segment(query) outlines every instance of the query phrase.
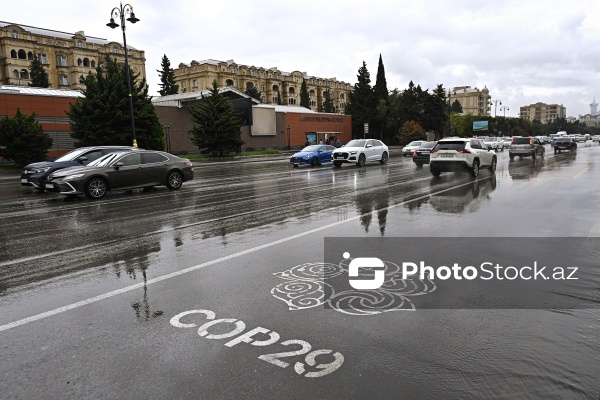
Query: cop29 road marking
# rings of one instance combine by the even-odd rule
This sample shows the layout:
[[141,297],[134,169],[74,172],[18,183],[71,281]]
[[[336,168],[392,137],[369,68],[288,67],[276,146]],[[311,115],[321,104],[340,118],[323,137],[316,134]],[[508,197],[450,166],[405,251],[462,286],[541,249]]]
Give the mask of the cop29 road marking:
[[146,282],[142,282],[96,296],[61,307],[6,324],[0,326],[0,332],[4,331],[32,322],[36,321],[93,303],[141,288],[146,286],[182,275],[216,264],[243,256],[252,253],[319,232],[344,224],[348,222],[358,220],[365,215],[381,211],[400,207],[404,205],[446,192],[484,180],[491,179],[487,176],[482,178],[471,181],[435,192],[419,196],[415,198],[383,207],[379,209],[373,210],[366,214],[362,214],[340,221],[335,222],[316,228],[296,234],[268,243],[225,256],[174,272],[151,279]]

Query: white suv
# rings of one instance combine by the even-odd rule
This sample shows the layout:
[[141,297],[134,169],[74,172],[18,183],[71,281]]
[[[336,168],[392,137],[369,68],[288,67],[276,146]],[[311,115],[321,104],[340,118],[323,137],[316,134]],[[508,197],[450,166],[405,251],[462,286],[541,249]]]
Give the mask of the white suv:
[[497,162],[496,154],[492,149],[488,149],[483,140],[475,138],[468,139],[458,138],[441,139],[430,152],[430,170],[433,175],[437,177],[443,172],[454,171],[467,170],[471,172],[472,176],[477,177],[479,173],[480,168],[489,168],[493,174],[495,173]]
[[344,163],[352,163],[360,167],[364,166],[366,162],[373,161],[377,161],[382,164],[386,164],[389,158],[389,154],[388,147],[381,141],[374,139],[356,139],[349,142],[343,147],[335,149],[332,154],[332,159],[334,166],[339,167]]

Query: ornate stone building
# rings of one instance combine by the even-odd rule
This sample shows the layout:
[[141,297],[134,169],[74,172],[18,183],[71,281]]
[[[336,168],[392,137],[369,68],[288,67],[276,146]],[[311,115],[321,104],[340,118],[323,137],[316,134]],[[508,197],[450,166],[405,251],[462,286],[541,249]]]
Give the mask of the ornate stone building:
[[215,79],[219,87],[230,87],[241,92],[245,92],[247,88],[253,86],[261,93],[261,102],[268,104],[278,104],[278,92],[282,105],[300,106],[300,91],[303,79],[306,80],[307,88],[310,99],[310,109],[317,111],[321,110],[325,99],[325,91],[329,89],[336,113],[343,113],[348,99],[348,95],[353,89],[353,85],[333,78],[321,78],[310,76],[305,72],[282,72],[275,67],[269,68],[250,66],[235,63],[234,60],[220,61],[210,59],[199,61],[193,61],[189,64],[179,63],[179,68],[174,70],[176,83],[179,85],[180,93],[199,91],[212,87],[212,83]]
[[[51,88],[70,89],[82,89],[81,79],[101,64],[107,54],[116,59],[118,63],[125,63],[124,47],[119,43],[85,35],[83,31],[69,33],[5,22],[0,22],[0,84],[26,86],[30,83],[29,68],[34,55],[37,54],[49,76]],[[139,73],[140,79],[145,77],[145,52],[128,46],[129,64],[134,73]]]
[[461,86],[459,87],[455,87],[448,93],[451,105],[457,99],[461,105],[463,111],[462,114],[466,114],[486,116],[490,116],[491,98],[489,91],[485,86],[481,91],[477,88],[472,88],[469,86]]

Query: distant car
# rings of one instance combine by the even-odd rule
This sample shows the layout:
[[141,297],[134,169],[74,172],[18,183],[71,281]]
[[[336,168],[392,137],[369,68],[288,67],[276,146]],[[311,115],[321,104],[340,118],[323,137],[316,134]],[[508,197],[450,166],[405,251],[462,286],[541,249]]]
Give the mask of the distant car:
[[445,139],[439,140],[430,153],[431,157],[430,162],[430,172],[437,177],[443,172],[448,171],[456,171],[467,170],[476,178],[479,174],[480,168],[489,168],[492,173],[495,173],[497,164],[497,158],[496,154],[492,149],[488,149],[483,140],[475,138],[469,139]]
[[487,137],[483,138],[484,142],[487,146],[495,151],[499,151],[497,150],[503,151],[504,149],[503,142],[501,138],[497,137]]
[[21,186],[32,187],[42,192],[45,190],[45,183],[49,175],[55,171],[65,168],[75,166],[85,165],[111,152],[118,150],[136,150],[136,148],[125,146],[95,146],[91,147],[84,147],[78,148],[62,156],[54,161],[48,162],[46,161],[33,163],[28,165],[23,168],[21,178]]
[[331,158],[332,153],[335,147],[330,145],[312,145],[304,148],[300,151],[291,156],[290,162],[294,167],[298,167],[300,165],[310,165],[314,167],[323,163],[328,163],[332,161]]
[[575,141],[571,138],[569,137],[558,137],[554,145],[554,154],[560,153],[563,151],[569,151],[573,152],[577,150],[577,145]]
[[123,151],[110,153],[85,166],[68,167],[54,172],[48,177],[45,187],[49,191],[71,196],[84,194],[91,199],[101,199],[108,191],[150,187],[164,185],[173,190],[179,189],[185,181],[193,179],[192,163],[188,160],[165,152],[143,150],[145,151]]
[[345,163],[352,163],[360,167],[364,166],[366,162],[378,161],[382,164],[387,164],[389,157],[389,151],[387,146],[381,141],[374,139],[355,139],[347,143],[344,147],[333,150],[331,161],[332,159],[334,166],[339,167]]
[[429,164],[430,160],[430,152],[433,147],[437,144],[437,141],[425,141],[420,147],[413,152],[413,161],[417,167],[421,167],[425,164]]
[[577,134],[579,135],[575,135],[576,141],[579,142],[586,142],[586,140],[587,140],[585,135]]
[[511,145],[509,149],[509,156],[510,160],[513,160],[515,156],[524,157],[532,157],[532,159],[536,159],[538,155],[539,156],[543,157],[545,153],[545,149],[543,145],[538,138],[534,137],[513,137]]
[[512,138],[504,138],[503,141],[503,148],[510,148],[510,144],[512,143]]
[[592,135],[592,140],[598,142],[600,142],[600,135],[594,135],[593,137]]
[[420,147],[424,141],[413,141],[408,144],[402,149],[402,153],[403,157],[412,155],[414,151]]
[[551,137],[547,136],[544,136],[540,139],[543,144],[550,144],[551,142]]

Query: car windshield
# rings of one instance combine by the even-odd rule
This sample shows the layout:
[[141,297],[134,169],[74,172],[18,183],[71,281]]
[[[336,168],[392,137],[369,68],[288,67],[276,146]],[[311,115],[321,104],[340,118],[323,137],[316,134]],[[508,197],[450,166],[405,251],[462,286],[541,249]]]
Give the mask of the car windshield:
[[366,140],[351,140],[351,141],[347,143],[346,147],[364,147],[366,143]]
[[308,146],[302,149],[302,152],[314,152],[318,151],[321,147],[322,146],[316,145],[311,145],[313,146]]
[[55,160],[55,162],[62,162],[71,161],[75,160],[84,153],[85,153],[86,149],[76,149],[66,154]]
[[421,148],[433,148],[437,142],[433,141],[429,142],[426,142],[422,143]]
[[422,141],[413,141],[409,143],[408,146],[420,146],[422,143]]
[[438,142],[434,149],[437,150],[462,150],[465,148],[466,142],[464,141],[445,141],[441,142]]
[[97,167],[102,166],[107,166],[117,157],[123,153],[110,153],[97,159],[89,163],[87,166]]

